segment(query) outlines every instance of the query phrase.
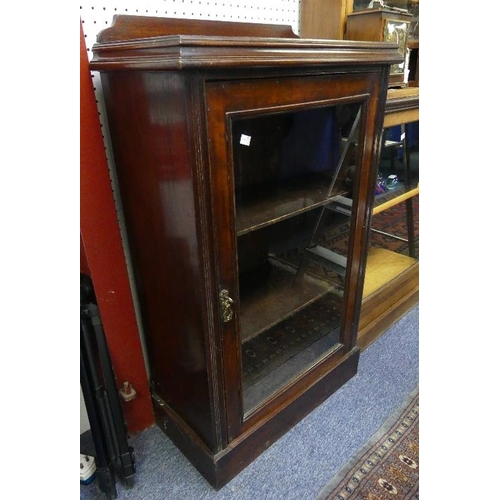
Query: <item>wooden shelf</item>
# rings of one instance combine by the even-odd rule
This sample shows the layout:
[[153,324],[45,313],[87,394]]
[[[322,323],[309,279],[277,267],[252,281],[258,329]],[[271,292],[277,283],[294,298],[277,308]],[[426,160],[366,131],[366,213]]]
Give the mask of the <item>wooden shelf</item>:
[[242,342],[246,342],[263,331],[295,313],[330,292],[337,292],[334,284],[329,282],[314,278],[308,275],[299,280],[295,280],[296,268],[292,267],[270,258],[266,269],[262,274],[254,273],[251,279],[252,283],[247,282],[245,286],[241,287],[240,304],[240,322]]
[[263,196],[263,191],[256,192],[254,197],[246,195],[241,201],[236,200],[236,235],[240,236],[313,209],[329,204],[335,196],[349,194],[345,191],[335,190],[330,197],[327,197],[332,177],[324,174],[314,174],[295,178],[291,181],[280,181],[280,187],[273,191],[267,189],[267,196]]

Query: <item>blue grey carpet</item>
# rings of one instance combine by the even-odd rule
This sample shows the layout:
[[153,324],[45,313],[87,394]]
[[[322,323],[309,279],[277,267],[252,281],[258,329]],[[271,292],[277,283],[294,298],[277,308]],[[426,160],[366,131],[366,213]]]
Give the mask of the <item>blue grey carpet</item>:
[[[135,449],[137,469],[134,486],[128,489],[117,481],[117,500],[314,500],[339,469],[355,454],[400,406],[408,395],[419,385],[419,310],[417,305],[362,353],[357,375],[353,378],[267,450],[221,490],[215,491],[161,431],[155,426],[141,433],[129,442]],[[86,486],[80,485],[80,500],[102,500],[106,496],[98,489],[97,480]]]

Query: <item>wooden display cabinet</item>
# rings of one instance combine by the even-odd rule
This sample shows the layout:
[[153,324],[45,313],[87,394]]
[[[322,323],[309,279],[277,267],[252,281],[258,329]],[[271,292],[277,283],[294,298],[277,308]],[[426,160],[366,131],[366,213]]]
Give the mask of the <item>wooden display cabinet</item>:
[[360,350],[356,345],[365,271],[368,235],[390,65],[401,61],[396,44],[299,39],[287,26],[116,16],[113,25],[99,34],[90,68],[101,73],[108,123],[140,307],[151,375],[151,391],[158,424],[215,488],[220,488],[309,412],[356,374]]
[[382,242],[377,245],[372,244],[369,248],[358,336],[358,346],[363,350],[381,335],[393,324],[417,304],[419,295],[419,265],[415,242],[414,224],[419,221],[415,216],[413,208],[413,199],[419,194],[418,171],[418,149],[412,152],[407,144],[410,124],[418,129],[419,111],[419,87],[410,87],[400,89],[389,89],[386,104],[384,123],[384,131],[397,126],[403,129],[405,138],[396,145],[401,153],[401,166],[404,179],[397,188],[375,199],[372,222],[390,208],[400,206],[406,214],[406,235],[395,235],[397,239],[406,236],[407,244],[403,252],[392,250],[383,243],[384,239],[390,242],[391,234],[384,235]]

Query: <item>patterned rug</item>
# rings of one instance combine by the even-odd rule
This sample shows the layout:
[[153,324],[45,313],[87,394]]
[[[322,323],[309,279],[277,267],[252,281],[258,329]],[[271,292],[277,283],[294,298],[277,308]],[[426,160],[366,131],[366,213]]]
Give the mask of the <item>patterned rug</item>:
[[368,442],[334,477],[320,493],[317,500],[418,500],[419,496],[419,393],[417,387],[397,412],[389,418],[386,422]]
[[[374,229],[406,239],[408,238],[408,234],[406,212],[406,207],[405,203],[401,203],[373,216],[371,226]],[[347,222],[325,233],[319,241],[320,244],[342,255],[346,255],[348,246],[349,223]],[[371,230],[369,241],[370,246],[382,248],[395,252],[408,255],[408,243]],[[414,224],[416,255],[419,256],[419,196],[412,197],[412,203],[414,215]]]
[[296,354],[304,350],[319,339],[329,334],[331,335],[330,344],[332,346],[339,342],[339,334],[340,316],[339,309],[332,306],[338,299],[332,298],[332,294],[327,294],[306,307],[298,314],[281,322],[245,343],[242,350],[244,387],[251,385],[275,369]]

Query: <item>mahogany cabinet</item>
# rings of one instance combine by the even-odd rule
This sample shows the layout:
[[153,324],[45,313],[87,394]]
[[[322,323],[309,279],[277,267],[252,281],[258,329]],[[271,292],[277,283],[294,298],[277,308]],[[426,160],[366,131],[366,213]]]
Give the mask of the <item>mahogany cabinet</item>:
[[299,39],[289,27],[127,16],[116,16],[113,25],[99,34],[90,68],[101,73],[108,123],[146,341],[152,395],[158,424],[215,488],[220,488],[309,412],[356,374],[360,350],[356,345],[376,173],[390,65],[401,61],[396,44]]

